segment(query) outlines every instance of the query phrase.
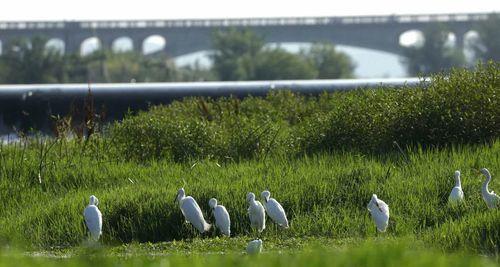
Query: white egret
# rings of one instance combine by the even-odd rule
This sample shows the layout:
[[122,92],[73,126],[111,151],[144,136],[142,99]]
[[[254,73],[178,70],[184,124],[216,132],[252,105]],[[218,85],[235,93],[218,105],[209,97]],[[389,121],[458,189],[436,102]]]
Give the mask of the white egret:
[[454,175],[455,179],[455,185],[452,190],[449,196],[448,201],[449,203],[454,204],[461,202],[464,200],[464,194],[461,186],[460,175],[460,171],[456,170]]
[[262,252],[262,241],[261,239],[257,239],[257,240],[250,241],[247,246],[246,251],[247,253],[252,255],[257,254]]
[[86,225],[90,233],[90,238],[94,241],[98,241],[102,233],[102,215],[100,211],[97,206],[98,204],[98,198],[91,194],[90,198],[89,205],[85,208],[83,213]]
[[230,218],[229,214],[224,206],[220,205],[217,205],[217,199],[213,198],[209,200],[209,205],[213,212],[215,219],[215,225],[224,235],[229,236],[230,236]]
[[289,227],[288,222],[285,211],[284,210],[280,203],[275,200],[274,198],[270,198],[270,192],[266,190],[261,193],[261,196],[263,200],[266,212],[272,220],[280,226],[284,228],[288,228]]
[[381,232],[385,232],[386,229],[388,225],[389,215],[389,208],[387,204],[383,201],[377,198],[378,197],[374,194],[373,193],[371,200],[368,205],[367,207],[370,212],[373,219],[376,225],[377,229]]
[[211,228],[211,225],[206,222],[204,218],[201,210],[195,199],[190,196],[185,197],[185,192],[183,188],[178,190],[176,200],[178,201],[181,211],[184,216],[186,221],[191,223],[201,234],[207,231]]
[[255,200],[255,196],[254,193],[248,193],[247,196],[247,201],[249,204],[248,212],[251,225],[251,227],[258,230],[258,232],[262,232],[265,228],[265,210],[261,203],[260,202]]
[[499,205],[500,201],[500,197],[496,194],[493,191],[489,192],[488,187],[489,183],[491,180],[491,175],[489,171],[485,168],[481,169],[481,174],[485,175],[486,179],[482,186],[482,191],[481,189],[482,196],[488,207],[488,208],[492,209],[497,207]]

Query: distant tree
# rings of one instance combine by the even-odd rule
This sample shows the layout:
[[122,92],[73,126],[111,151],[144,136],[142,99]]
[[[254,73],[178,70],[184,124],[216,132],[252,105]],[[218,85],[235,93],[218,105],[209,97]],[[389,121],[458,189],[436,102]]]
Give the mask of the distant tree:
[[480,22],[477,26],[477,31],[479,35],[479,41],[473,47],[476,59],[481,59],[485,61],[489,60],[500,61],[500,14],[490,14],[487,20]]
[[0,75],[3,83],[9,83],[16,84],[25,83],[29,84],[36,83],[56,83],[65,81],[65,68],[63,55],[58,51],[54,49],[46,48],[46,39],[41,37],[35,37],[30,40],[25,38],[13,40],[5,46],[3,53],[0,57]]
[[180,80],[183,81],[212,81],[217,80],[216,74],[213,72],[211,68],[202,66],[200,64],[197,60],[193,65],[189,65],[181,67],[178,69],[180,73]]
[[263,38],[257,35],[253,32],[249,30],[240,30],[235,28],[225,31],[219,31],[215,32],[212,39],[213,47],[215,51],[212,56],[213,64],[213,69],[220,80],[248,80],[254,77],[255,65],[254,61],[257,55],[262,49],[264,45]]
[[347,54],[337,51],[334,45],[330,43],[317,43],[312,45],[310,49],[302,52],[315,68],[317,71],[317,77],[315,78],[322,79],[354,78],[354,73],[355,65]]
[[115,53],[111,51],[107,50],[105,51],[97,51],[87,56],[83,57],[83,62],[85,62],[89,78],[88,79],[93,82],[159,82],[176,81],[180,79],[180,73],[173,61],[169,59],[163,54],[156,54],[153,56],[145,56],[138,52],[132,51]]
[[144,82],[157,82],[178,81],[179,79],[180,73],[173,60],[170,59],[163,55],[161,56],[152,57],[150,58],[145,56],[141,62],[142,68],[141,75]]
[[107,60],[110,58],[111,52],[99,49],[87,55],[82,57],[83,61],[86,66],[87,70],[87,78],[88,82],[95,83],[100,82],[98,83],[103,83],[112,82],[112,80],[110,79],[106,65]]
[[348,56],[335,50],[334,46],[330,44],[317,44],[312,46],[310,50],[304,51],[300,54],[294,54],[286,51],[280,48],[265,48],[263,38],[248,30],[243,30],[231,29],[231,30],[220,32],[216,32],[213,37],[213,46],[216,52],[212,55],[213,63],[213,69],[220,80],[270,80],[283,79],[348,78],[353,77],[354,65]]
[[65,77],[65,82],[80,83],[85,83],[91,81],[87,64],[88,64],[88,59],[79,55],[80,54],[68,54],[64,56],[65,65],[64,69]]
[[291,53],[279,48],[272,49],[265,49],[259,53],[255,59],[256,64],[255,69],[255,75],[250,79],[255,80],[267,80],[290,79],[314,79],[317,75],[317,71],[307,59],[299,55]]
[[406,58],[402,61],[406,64],[409,75],[417,75],[421,74],[425,75],[449,69],[455,66],[462,66],[466,63],[462,50],[448,44],[449,32],[444,24],[435,24],[425,29],[423,34],[425,39],[424,43],[422,47],[413,47],[403,48],[403,52]]

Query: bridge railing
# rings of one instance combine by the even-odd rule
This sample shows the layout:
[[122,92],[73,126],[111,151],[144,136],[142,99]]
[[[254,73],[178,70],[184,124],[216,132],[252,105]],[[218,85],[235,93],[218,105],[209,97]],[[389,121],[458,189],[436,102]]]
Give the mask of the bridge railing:
[[151,28],[180,27],[228,27],[235,26],[239,27],[250,26],[302,25],[352,24],[396,23],[435,22],[455,22],[478,21],[484,20],[488,18],[489,14],[485,13],[471,13],[469,14],[446,14],[414,15],[371,16],[316,17],[293,17],[271,18],[255,18],[233,19],[199,19],[177,20],[136,20],[122,21],[118,20],[86,21],[73,21],[67,22],[61,21],[31,22],[0,22],[0,30],[21,30],[44,29],[59,29],[71,27],[75,23],[81,28]]

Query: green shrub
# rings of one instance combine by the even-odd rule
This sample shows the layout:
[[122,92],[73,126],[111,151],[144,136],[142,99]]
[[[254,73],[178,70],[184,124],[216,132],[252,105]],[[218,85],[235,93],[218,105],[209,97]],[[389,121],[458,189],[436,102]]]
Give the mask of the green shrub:
[[362,90],[345,93],[335,93],[338,98],[336,108],[325,114],[319,112],[300,125],[294,137],[297,152],[308,153],[341,149],[353,149],[372,152],[395,150],[394,141],[402,147],[413,146],[419,144],[425,147],[455,144],[488,142],[500,135],[500,69],[497,64],[491,63],[485,66],[480,66],[474,71],[456,69],[446,76],[441,74],[431,77],[432,83],[422,83],[420,87],[406,90],[384,89]]
[[214,158],[220,160],[235,160],[266,157],[270,154],[283,154],[292,155],[351,149],[367,152],[379,152],[396,151],[395,142],[402,148],[420,145],[425,147],[444,146],[455,144],[488,142],[500,135],[500,69],[498,64],[490,63],[486,65],[480,65],[474,70],[455,69],[449,75],[439,74],[432,77],[432,83],[423,82],[416,88],[394,89],[390,88],[362,89],[345,92],[325,93],[318,96],[306,96],[284,91],[273,92],[264,98],[248,97],[242,100],[231,98],[210,99],[190,98],[175,102],[167,106],[153,107],[150,111],[127,117],[123,122],[117,123],[111,127],[110,135],[119,154],[127,159],[142,160],[166,158],[178,162],[190,159]]

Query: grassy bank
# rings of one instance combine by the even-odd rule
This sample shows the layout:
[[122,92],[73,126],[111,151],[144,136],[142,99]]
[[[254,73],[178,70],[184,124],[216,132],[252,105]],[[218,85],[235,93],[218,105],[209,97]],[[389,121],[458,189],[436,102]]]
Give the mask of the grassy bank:
[[[255,257],[244,255],[241,248],[244,243],[239,241],[233,243],[241,243],[237,249],[227,249],[227,242],[211,240],[206,242],[198,242],[176,246],[169,246],[176,249],[171,253],[156,246],[147,245],[140,247],[128,246],[119,250],[102,248],[96,249],[83,249],[74,252],[69,259],[67,255],[49,254],[40,254],[30,256],[12,253],[0,255],[0,266],[10,266],[15,261],[17,266],[98,266],[202,266],[206,267],[217,266],[347,266],[446,266],[498,266],[491,259],[459,253],[445,254],[438,253],[419,247],[412,243],[393,240],[389,241],[373,240],[354,245],[334,245],[328,246],[315,242],[303,244],[302,248],[277,247],[265,242],[264,253]],[[189,253],[183,254],[187,247],[191,248]],[[202,247],[202,253],[198,251]]]
[[[494,177],[490,188],[498,190],[500,185],[498,177],[500,162],[500,142],[495,142],[490,146],[461,146],[438,150],[418,150],[380,155],[369,155],[351,152],[324,155],[306,156],[296,159],[273,157],[266,160],[253,160],[236,163],[220,163],[208,160],[173,163],[169,161],[151,161],[140,164],[108,158],[93,151],[103,150],[101,140],[96,139],[86,144],[56,140],[2,148],[0,193],[2,197],[0,212],[0,235],[4,242],[23,244],[35,248],[66,247],[80,244],[85,238],[85,228],[82,218],[82,210],[87,204],[89,195],[94,194],[100,198],[100,208],[104,215],[103,242],[107,244],[120,244],[124,242],[155,242],[197,237],[197,233],[190,226],[183,224],[182,216],[173,200],[178,188],[184,187],[187,193],[197,199],[205,214],[209,216],[208,199],[215,196],[228,210],[232,220],[232,233],[238,237],[252,237],[246,213],[245,194],[250,191],[258,193],[266,188],[285,206],[292,228],[283,232],[272,225],[262,234],[262,238],[316,237],[339,238],[367,238],[375,235],[375,228],[366,209],[371,194],[375,193],[391,206],[391,220],[386,237],[413,236],[437,247],[453,250],[464,249],[491,254],[498,253],[500,236],[500,210],[487,210],[480,194],[480,186],[483,179],[472,168],[489,167]],[[457,169],[462,170],[462,184],[467,203],[457,209],[446,205],[448,195],[454,184],[452,173]]]
[[[476,170],[486,166],[494,176],[489,189],[500,191],[500,67],[491,63],[473,71],[456,70],[449,76],[436,75],[431,83],[415,89],[397,89],[384,88],[310,96],[297,95],[284,91],[263,98],[227,99],[187,99],[135,115],[95,133],[88,139],[64,138],[64,134],[52,139],[31,137],[9,145],[0,144],[0,266],[8,266],[15,260],[18,266],[170,266],[221,266],[228,265],[251,266],[417,266],[421,265],[462,266],[494,265],[500,253],[500,209],[488,210],[481,197],[480,188],[484,179]],[[202,236],[186,223],[173,200],[180,186],[196,199],[209,222],[214,222],[207,201],[214,196],[230,212],[232,238],[219,238],[213,231]],[[291,227],[286,230],[278,229],[270,220],[262,235],[250,231],[245,198],[248,192],[259,193],[267,188],[286,210]],[[103,236],[98,247],[88,247],[82,213],[92,193],[99,198],[99,207],[103,214]],[[366,206],[373,193],[390,205],[390,222],[386,233],[377,233]],[[465,204],[450,207],[446,202],[454,183],[453,172],[461,170]],[[257,257],[242,255],[246,242],[257,237],[264,240],[266,253]],[[72,132],[68,126],[62,122],[60,133]],[[16,253],[15,248],[31,253]]]
[[215,99],[190,98],[165,106],[153,107],[150,111],[131,116],[111,127],[109,133],[117,157],[137,161],[165,159],[177,162],[183,162],[193,158],[213,158],[220,161],[250,159],[262,159],[275,155],[298,155],[347,150],[362,151],[366,153],[386,153],[396,149],[396,143],[403,148],[409,146],[440,147],[456,144],[489,142],[500,136],[500,66],[491,62],[474,70],[455,70],[449,75],[434,75],[430,84],[423,82],[419,87],[410,89],[399,89],[383,88],[331,93],[315,96],[298,95],[287,92],[275,92],[264,98],[249,97],[242,100],[230,98]]

